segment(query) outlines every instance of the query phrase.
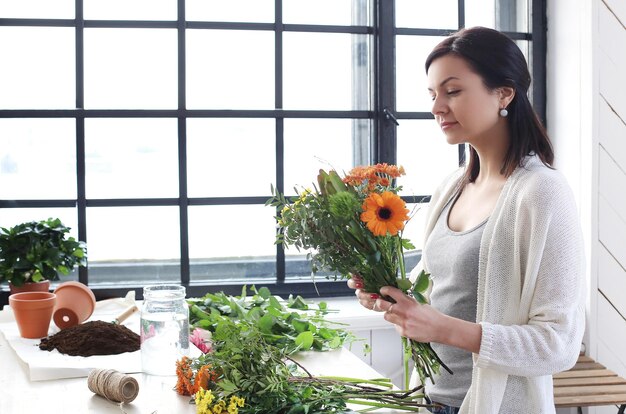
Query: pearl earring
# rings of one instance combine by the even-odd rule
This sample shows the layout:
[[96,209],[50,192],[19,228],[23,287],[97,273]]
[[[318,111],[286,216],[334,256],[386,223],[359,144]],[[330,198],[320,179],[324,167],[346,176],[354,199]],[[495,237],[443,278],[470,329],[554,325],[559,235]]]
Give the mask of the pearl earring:
[[506,117],[508,116],[508,112],[507,109],[503,108],[499,111],[499,115],[502,117]]

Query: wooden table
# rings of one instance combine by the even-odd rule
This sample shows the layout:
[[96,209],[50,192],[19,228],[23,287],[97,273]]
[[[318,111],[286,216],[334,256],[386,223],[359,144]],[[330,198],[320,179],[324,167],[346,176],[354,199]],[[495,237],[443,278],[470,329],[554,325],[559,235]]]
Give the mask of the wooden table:
[[582,407],[613,405],[619,406],[617,414],[624,414],[626,407],[626,380],[589,357],[581,355],[572,369],[554,375],[554,390],[555,404],[556,408],[578,407],[578,411],[582,414]]

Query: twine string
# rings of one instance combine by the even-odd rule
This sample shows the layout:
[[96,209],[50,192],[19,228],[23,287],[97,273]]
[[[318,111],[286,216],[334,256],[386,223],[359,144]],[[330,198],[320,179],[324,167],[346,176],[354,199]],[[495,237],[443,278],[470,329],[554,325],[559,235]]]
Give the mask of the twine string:
[[88,376],[88,387],[92,392],[105,398],[110,401],[122,404],[129,403],[137,397],[139,390],[139,386],[136,379],[112,369],[93,369]]

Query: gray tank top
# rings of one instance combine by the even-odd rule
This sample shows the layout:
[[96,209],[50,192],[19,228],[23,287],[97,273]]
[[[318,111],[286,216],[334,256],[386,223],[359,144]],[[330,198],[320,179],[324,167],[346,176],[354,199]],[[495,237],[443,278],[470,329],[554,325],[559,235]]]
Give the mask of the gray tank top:
[[[430,299],[431,305],[441,312],[450,316],[468,321],[475,322],[476,318],[478,272],[478,262],[481,238],[487,219],[472,229],[462,232],[452,231],[448,225],[449,211],[457,197],[454,197],[443,209],[433,230],[424,247],[424,252],[433,283]],[[433,348],[448,367],[453,371],[453,376],[443,369],[434,377],[435,385],[426,380],[425,392],[432,401],[459,408],[471,384],[473,362],[471,352],[438,343],[432,343]]]

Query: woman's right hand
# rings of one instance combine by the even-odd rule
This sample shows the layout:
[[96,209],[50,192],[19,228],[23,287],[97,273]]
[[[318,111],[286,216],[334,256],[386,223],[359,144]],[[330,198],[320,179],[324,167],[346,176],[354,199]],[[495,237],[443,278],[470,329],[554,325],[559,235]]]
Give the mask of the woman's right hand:
[[351,274],[351,278],[348,280],[347,284],[349,288],[355,289],[355,293],[358,299],[360,304],[366,308],[372,310],[378,310],[375,308],[376,300],[380,297],[378,294],[364,291],[363,289],[364,285],[364,281],[359,275],[355,274]]

